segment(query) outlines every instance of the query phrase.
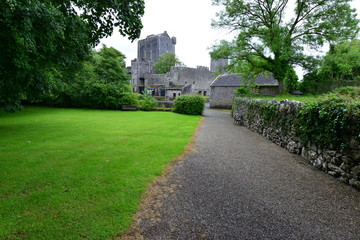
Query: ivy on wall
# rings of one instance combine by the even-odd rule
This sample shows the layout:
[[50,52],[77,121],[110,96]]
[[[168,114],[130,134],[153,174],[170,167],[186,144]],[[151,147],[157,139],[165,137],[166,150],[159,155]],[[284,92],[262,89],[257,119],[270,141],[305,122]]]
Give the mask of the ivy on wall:
[[321,148],[327,148],[339,151],[344,151],[349,148],[349,144],[351,137],[360,138],[360,106],[359,102],[353,101],[347,101],[341,98],[334,96],[330,96],[311,104],[291,104],[288,100],[286,105],[285,101],[277,102],[274,100],[270,101],[266,100],[252,100],[239,97],[234,98],[234,109],[244,103],[246,107],[245,119],[251,122],[255,120],[262,121],[261,125],[265,128],[271,127],[279,129],[283,135],[294,134],[294,137],[298,137],[303,143],[309,143]]

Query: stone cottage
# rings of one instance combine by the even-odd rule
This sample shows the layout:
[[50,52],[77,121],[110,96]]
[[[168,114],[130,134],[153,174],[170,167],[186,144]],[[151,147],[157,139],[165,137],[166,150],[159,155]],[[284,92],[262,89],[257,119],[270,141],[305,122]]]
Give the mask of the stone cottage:
[[[217,77],[210,85],[211,90],[210,103],[210,108],[218,108],[231,109],[233,96],[234,96],[234,91],[238,88],[246,85],[242,77],[238,74],[222,74]],[[279,93],[279,86],[277,81],[271,76],[260,75],[252,81],[257,84],[258,89],[258,93],[262,95],[275,95]]]

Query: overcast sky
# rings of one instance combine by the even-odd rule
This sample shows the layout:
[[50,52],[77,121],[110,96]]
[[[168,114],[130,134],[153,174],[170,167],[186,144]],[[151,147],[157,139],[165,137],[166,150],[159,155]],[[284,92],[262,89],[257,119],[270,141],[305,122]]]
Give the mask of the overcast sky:
[[[226,30],[220,30],[211,28],[211,22],[215,15],[221,8],[212,5],[212,0],[145,0],[145,14],[142,20],[143,27],[140,39],[143,39],[152,34],[158,34],[167,31],[170,37],[177,37],[176,54],[181,61],[188,67],[205,66],[210,67],[209,47],[221,39],[232,40],[235,35]],[[109,47],[114,47],[126,55],[126,62],[129,67],[131,60],[137,57],[137,41],[131,42],[122,36],[115,30],[112,36],[101,41]],[[360,14],[360,0],[353,0],[352,6],[356,8],[359,16]]]

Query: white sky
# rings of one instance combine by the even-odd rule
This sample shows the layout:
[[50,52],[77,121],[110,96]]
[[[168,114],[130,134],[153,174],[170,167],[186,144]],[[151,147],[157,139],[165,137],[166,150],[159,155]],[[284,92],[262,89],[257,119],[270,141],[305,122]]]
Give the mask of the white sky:
[[[177,43],[175,48],[176,54],[180,60],[188,67],[205,66],[210,67],[209,47],[218,41],[223,39],[228,40],[232,40],[235,33],[231,33],[227,30],[212,29],[211,24],[212,19],[215,19],[215,15],[221,8],[212,5],[212,0],[145,0],[145,14],[142,20],[143,26],[140,40],[151,34],[158,34],[167,31],[170,37],[177,37]],[[137,57],[137,40],[132,43],[127,39],[123,37],[115,30],[112,36],[100,41],[109,47],[113,47],[125,54],[127,66],[131,66],[131,60]],[[352,0],[351,6],[357,9],[358,17],[360,16],[360,0]]]

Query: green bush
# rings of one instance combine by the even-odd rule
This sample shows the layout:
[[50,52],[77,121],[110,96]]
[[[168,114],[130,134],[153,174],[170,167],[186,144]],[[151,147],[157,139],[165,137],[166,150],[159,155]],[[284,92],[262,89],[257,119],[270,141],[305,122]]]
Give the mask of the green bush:
[[297,90],[298,86],[298,77],[294,69],[295,68],[289,68],[285,76],[284,83],[286,91],[290,93],[296,90]]
[[99,81],[92,81],[67,83],[61,82],[53,86],[53,88],[50,95],[39,101],[39,103],[51,106],[68,107],[90,108],[101,109],[121,109],[121,105],[138,105],[138,101],[136,96],[129,87],[119,83],[110,83]]
[[156,99],[153,98],[151,94],[152,94],[151,90],[145,89],[142,95],[140,94],[138,94],[139,104],[139,109],[145,111],[149,111],[155,109],[158,103]]
[[343,87],[334,89],[332,92],[334,94],[338,97],[349,98],[353,99],[351,100],[356,100],[358,101],[360,97],[360,87],[350,86],[346,86],[348,87]]
[[174,112],[183,114],[196,115],[202,115],[204,108],[205,99],[202,96],[198,95],[184,95],[177,97],[174,102],[173,111]]
[[239,88],[235,90],[235,94],[238,95],[248,95],[252,94],[252,93],[248,87],[239,87]]

